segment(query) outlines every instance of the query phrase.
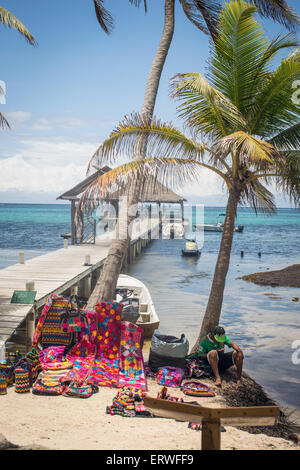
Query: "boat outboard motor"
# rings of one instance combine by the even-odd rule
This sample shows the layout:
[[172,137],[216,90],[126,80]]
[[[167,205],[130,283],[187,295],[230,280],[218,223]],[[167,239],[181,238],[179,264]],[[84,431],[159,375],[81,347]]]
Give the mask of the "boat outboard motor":
[[140,315],[140,305],[139,298],[134,295],[134,291],[125,288],[123,289],[117,289],[117,293],[122,299],[118,301],[123,304],[122,315],[122,320],[130,322],[136,324],[137,321]]

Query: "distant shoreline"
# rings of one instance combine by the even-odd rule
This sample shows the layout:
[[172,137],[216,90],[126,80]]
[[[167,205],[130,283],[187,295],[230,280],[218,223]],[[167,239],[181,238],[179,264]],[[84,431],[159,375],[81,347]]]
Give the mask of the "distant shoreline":
[[295,264],[283,269],[271,271],[255,273],[243,276],[237,279],[240,279],[257,284],[262,286],[281,287],[295,287],[300,288],[300,264]]

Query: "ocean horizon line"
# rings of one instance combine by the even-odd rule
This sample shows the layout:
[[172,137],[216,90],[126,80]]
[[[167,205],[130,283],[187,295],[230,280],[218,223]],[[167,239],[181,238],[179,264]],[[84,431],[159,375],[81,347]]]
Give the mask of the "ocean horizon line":
[[[55,202],[49,203],[27,202],[0,202],[0,207],[3,206],[12,206],[19,205],[30,206],[28,205],[35,206],[50,206],[48,205],[57,206],[70,206],[70,202]],[[187,205],[192,205],[190,204],[198,205],[196,204],[202,205],[207,208],[226,209],[226,205],[214,205],[204,204],[200,202],[186,201]],[[279,206],[275,208],[277,209],[275,210],[284,210],[289,209],[293,210],[300,211],[300,208],[288,206]],[[238,206],[238,209],[249,209],[254,211],[254,209],[250,206]],[[171,205],[172,204],[164,203],[167,205]]]

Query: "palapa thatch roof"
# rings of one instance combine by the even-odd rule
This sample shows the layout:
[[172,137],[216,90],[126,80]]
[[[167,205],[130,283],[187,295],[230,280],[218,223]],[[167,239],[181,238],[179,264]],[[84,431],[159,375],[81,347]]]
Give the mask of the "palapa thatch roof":
[[[145,203],[181,203],[187,200],[173,191],[157,181],[154,181],[153,177],[149,176],[141,190],[140,198],[140,202]],[[100,169],[92,175],[89,176],[75,186],[58,197],[56,198],[61,200],[78,201],[81,195],[97,177],[111,170],[112,169],[106,166]],[[120,199],[123,194],[125,194],[125,190],[121,189],[118,191],[112,192],[107,200],[111,201]]]

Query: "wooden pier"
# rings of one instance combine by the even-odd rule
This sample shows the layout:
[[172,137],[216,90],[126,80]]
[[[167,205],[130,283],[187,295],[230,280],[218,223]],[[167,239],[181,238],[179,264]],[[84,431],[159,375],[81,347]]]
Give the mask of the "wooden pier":
[[[30,348],[37,318],[49,296],[52,293],[68,295],[75,286],[78,290],[78,294],[88,298],[97,280],[109,250],[110,241],[108,233],[98,237],[95,244],[87,245],[68,245],[61,249],[27,260],[22,264],[16,264],[0,270],[0,353],[7,343],[13,343]],[[141,252],[151,241],[158,228],[158,223],[150,224],[149,219],[144,219],[139,225],[130,243],[125,264],[131,264]],[[11,303],[11,299],[15,290],[25,291],[31,289],[37,292],[33,304],[21,304]]]

